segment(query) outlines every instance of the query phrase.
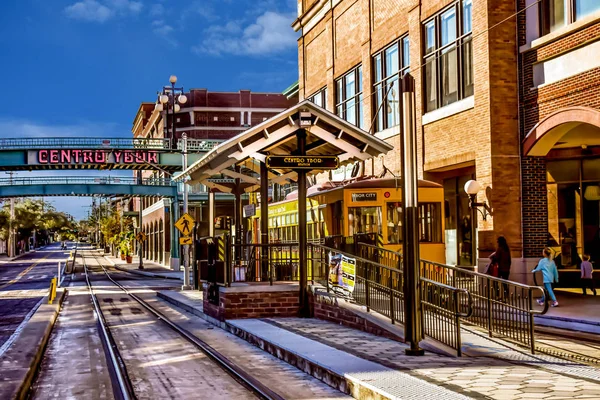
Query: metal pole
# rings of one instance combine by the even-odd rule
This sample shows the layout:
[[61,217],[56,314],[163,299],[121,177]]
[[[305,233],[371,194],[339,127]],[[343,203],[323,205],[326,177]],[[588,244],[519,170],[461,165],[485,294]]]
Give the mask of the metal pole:
[[261,246],[260,250],[261,252],[261,271],[258,278],[262,280],[268,272],[270,277],[268,254],[269,235],[268,230],[268,170],[265,162],[261,162],[260,173],[260,194],[261,198],[260,202],[261,214],[260,218]]
[[[184,243],[183,247],[184,279],[182,290],[190,290],[191,288],[189,280],[189,245]],[[187,135],[184,131],[181,138],[182,142],[182,155],[183,153],[182,162],[183,162],[182,169],[184,171],[187,167],[188,162],[187,149]],[[187,183],[184,177],[183,186],[183,213],[186,214],[188,213],[188,192]],[[173,131],[174,133],[175,126],[173,122]],[[174,98],[174,92],[173,95]]]
[[[307,193],[306,176],[306,171],[302,169],[297,171],[298,177],[298,227],[299,267],[300,271],[299,292],[300,317],[309,317],[308,291],[307,276],[307,259],[306,255],[307,245],[307,220],[306,197]],[[297,147],[298,155],[302,156],[306,155],[306,131],[303,129],[299,129],[296,134],[297,140]]]
[[[138,241],[138,252],[139,262],[138,269],[142,270],[143,268],[144,270],[143,259],[143,245],[144,245],[143,241]],[[142,232],[143,223],[142,206],[142,199],[143,198],[139,197],[139,221],[138,232]],[[140,170],[139,174],[143,173]]]
[[405,350],[406,354],[417,356],[424,355],[424,350],[419,347],[419,343],[423,338],[420,299],[420,277],[419,268],[420,258],[419,249],[418,198],[417,186],[418,182],[416,136],[415,113],[414,103],[415,89],[414,78],[407,73],[402,79],[403,101],[403,128],[401,134],[402,184],[402,198],[404,210],[403,215],[403,244],[405,287],[405,341],[410,343],[410,348]]

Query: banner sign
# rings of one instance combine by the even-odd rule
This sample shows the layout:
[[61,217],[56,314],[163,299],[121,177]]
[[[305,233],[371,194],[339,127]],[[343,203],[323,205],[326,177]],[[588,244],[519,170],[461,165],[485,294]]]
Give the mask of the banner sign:
[[334,255],[330,253],[329,258],[329,280],[334,292],[351,298],[354,290],[356,275],[356,259],[339,254]]
[[135,150],[113,150],[111,151],[101,150],[61,149],[43,150],[28,150],[28,164],[43,165],[54,165],[97,164],[104,164],[108,163],[117,164],[144,164],[148,163],[155,164],[159,164],[159,154],[157,151]]
[[255,216],[256,212],[256,205],[254,204],[243,205],[243,216],[247,218],[250,217]]
[[339,160],[337,156],[282,156],[272,155],[266,157],[266,164],[268,168],[304,169],[321,169],[319,170],[328,169],[337,169],[339,166]]
[[351,194],[351,198],[352,202],[373,201],[377,201],[377,193],[373,192],[368,192],[366,193],[353,193]]

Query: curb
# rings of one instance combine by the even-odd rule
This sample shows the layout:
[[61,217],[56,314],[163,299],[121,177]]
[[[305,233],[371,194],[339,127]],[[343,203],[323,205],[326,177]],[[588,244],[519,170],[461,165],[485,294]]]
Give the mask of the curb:
[[182,281],[182,279],[174,277],[166,276],[158,274],[127,269],[119,266],[115,264],[113,264],[114,267],[119,270],[125,272],[141,276],[159,278],[164,279],[168,279]]
[[[14,363],[8,367],[15,373],[12,379],[7,379],[0,383],[0,397],[12,399],[24,399],[28,397],[30,389],[41,363],[50,336],[61,308],[66,292],[65,288],[58,288],[56,298],[54,304],[48,304],[48,296],[44,297],[40,306],[27,323],[16,340],[4,355],[2,364],[7,364]],[[36,327],[31,325],[42,323],[45,327]]]
[[227,322],[222,322],[217,319],[206,314],[192,306],[186,303],[173,298],[158,291],[156,296],[180,308],[185,311],[205,320],[213,325],[221,328],[227,330]]

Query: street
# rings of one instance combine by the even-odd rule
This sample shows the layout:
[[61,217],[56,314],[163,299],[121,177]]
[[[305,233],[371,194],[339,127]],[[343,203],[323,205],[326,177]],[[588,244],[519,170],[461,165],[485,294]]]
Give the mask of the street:
[[[72,244],[65,250],[60,250],[60,244],[56,243],[25,255],[14,261],[6,261],[0,262],[0,346],[8,340],[29,313],[38,306],[41,300],[47,293],[50,281],[57,273],[58,262],[64,263],[68,256]],[[2,347],[0,347],[0,354],[2,353]]]

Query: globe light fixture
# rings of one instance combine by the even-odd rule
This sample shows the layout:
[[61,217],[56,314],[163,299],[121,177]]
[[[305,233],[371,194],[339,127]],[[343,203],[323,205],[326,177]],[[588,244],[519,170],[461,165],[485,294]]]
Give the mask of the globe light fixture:
[[181,104],[185,104],[187,101],[187,96],[186,96],[183,94],[181,94],[178,98],[178,102]]
[[162,104],[166,104],[169,100],[169,96],[165,94],[162,94],[160,97],[160,101]]
[[177,77],[175,75],[171,75],[169,79],[169,81],[171,84],[175,84],[177,81]]
[[469,208],[474,209],[482,215],[482,219],[485,221],[488,215],[492,215],[492,211],[486,201],[482,202],[476,202],[477,194],[481,189],[481,184],[475,180],[468,180],[464,186],[464,190],[469,197]]

